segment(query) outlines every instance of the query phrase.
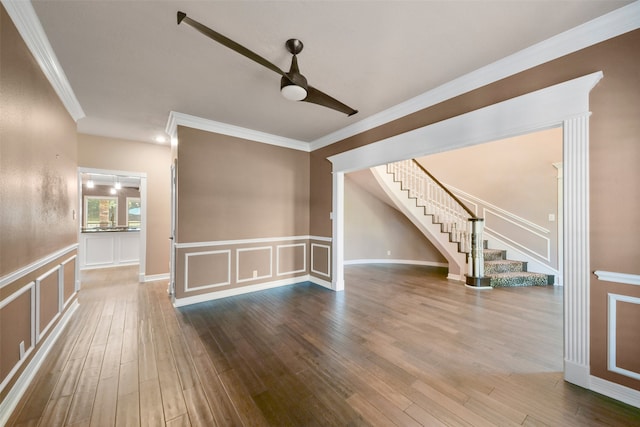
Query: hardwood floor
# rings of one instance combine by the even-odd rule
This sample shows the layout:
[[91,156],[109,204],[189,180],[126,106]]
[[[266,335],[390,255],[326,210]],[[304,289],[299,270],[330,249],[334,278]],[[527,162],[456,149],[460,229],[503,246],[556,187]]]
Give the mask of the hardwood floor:
[[403,426],[602,426],[640,426],[640,410],[567,383],[562,380],[562,289],[545,287],[476,291],[445,279],[441,270],[421,266],[346,266],[346,291],[338,294],[312,284],[302,284],[174,309],[166,296],[166,282],[136,284],[136,269],[114,269],[84,273],[80,306],[12,416],[9,425],[27,426],[261,426],[356,426],[360,425]]

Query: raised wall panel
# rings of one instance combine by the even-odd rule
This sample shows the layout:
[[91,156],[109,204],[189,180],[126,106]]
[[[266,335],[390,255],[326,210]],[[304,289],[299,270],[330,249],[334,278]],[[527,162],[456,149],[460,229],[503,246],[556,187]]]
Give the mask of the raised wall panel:
[[[551,260],[551,240],[548,236],[549,230],[538,227],[535,228],[522,223],[485,207],[482,215],[485,220],[485,230],[505,241],[517,247],[521,250],[549,263]],[[517,242],[525,242],[524,246]],[[510,235],[513,239],[506,237]]]
[[115,262],[114,254],[115,252],[114,241],[113,237],[105,233],[106,234],[97,234],[86,237],[85,241],[84,266],[102,266],[112,264]]
[[[35,301],[34,282],[31,282],[0,302],[0,392],[4,388],[20,365],[22,361],[31,351],[35,345],[34,329],[35,317],[34,303]],[[21,359],[21,343],[23,343],[24,354]]]
[[77,256],[73,256],[62,263],[62,272],[63,276],[62,285],[63,290],[62,293],[63,302],[62,307],[66,306],[71,299],[75,293],[75,287],[77,263]]
[[60,275],[59,273],[60,265],[37,278],[36,281],[36,293],[37,309],[36,314],[37,318],[36,327],[36,340],[39,341],[40,337],[44,335],[55,320],[60,312]]
[[277,274],[278,276],[290,274],[302,273],[306,272],[306,243],[296,243],[298,244],[280,245],[277,246]]
[[640,381],[640,356],[637,352],[638,345],[637,344],[640,340],[640,306],[640,298],[624,295],[610,293],[608,296],[609,301],[608,320],[608,370]]
[[311,243],[311,272],[324,276],[329,277],[331,276],[330,265],[331,256],[330,253],[330,246],[316,243]]
[[136,263],[139,261],[140,255],[140,237],[139,232],[130,232],[126,233],[120,233],[119,239],[116,241],[119,246],[119,258],[118,260],[120,264]]
[[262,246],[264,247],[246,248],[241,248],[236,250],[236,283],[241,283],[249,281],[266,279],[272,277],[273,250],[271,246]]
[[185,253],[185,291],[190,291],[220,287],[229,285],[231,282],[231,250],[220,250],[218,251],[205,251],[189,253]]

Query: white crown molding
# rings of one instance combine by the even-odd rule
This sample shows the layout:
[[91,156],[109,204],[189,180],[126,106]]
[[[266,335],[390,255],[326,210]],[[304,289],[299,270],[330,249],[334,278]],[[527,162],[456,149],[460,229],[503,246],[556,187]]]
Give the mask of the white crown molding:
[[355,135],[374,128],[486,85],[609,39],[640,28],[640,0],[630,4],[555,36],[451,81],[397,105],[311,142],[310,152]]
[[[486,107],[391,137],[328,157],[333,165],[333,172],[348,172],[453,149],[462,148],[489,141],[561,125],[566,119],[588,114],[588,93],[603,76],[603,72],[599,71]],[[500,121],[495,121],[495,117],[499,117]]]
[[245,244],[259,244],[277,242],[286,242],[302,240],[331,242],[332,238],[308,235],[301,236],[288,236],[268,238],[238,239],[240,240],[210,241],[174,243],[175,247],[179,249],[190,248],[195,248],[215,246],[229,246]]
[[640,275],[605,271],[598,270],[593,272],[599,280],[617,283],[621,283],[633,285],[640,285]]
[[10,0],[1,0],[2,3],[24,41],[57,94],[74,121],[77,121],[86,116],[59,62],[30,1]]
[[306,142],[236,126],[194,116],[182,113],[171,111],[168,120],[166,127],[166,133],[171,137],[172,141],[177,140],[177,126],[183,126],[206,131],[268,144],[291,149],[308,152],[310,151],[310,145]]

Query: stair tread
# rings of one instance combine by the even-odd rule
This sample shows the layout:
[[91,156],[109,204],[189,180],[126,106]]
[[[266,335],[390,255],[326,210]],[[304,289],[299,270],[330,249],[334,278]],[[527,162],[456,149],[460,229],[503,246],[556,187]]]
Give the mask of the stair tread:
[[522,264],[525,262],[521,261],[511,260],[505,259],[501,259],[497,260],[488,260],[484,261],[485,263],[496,264],[513,264],[517,263]]

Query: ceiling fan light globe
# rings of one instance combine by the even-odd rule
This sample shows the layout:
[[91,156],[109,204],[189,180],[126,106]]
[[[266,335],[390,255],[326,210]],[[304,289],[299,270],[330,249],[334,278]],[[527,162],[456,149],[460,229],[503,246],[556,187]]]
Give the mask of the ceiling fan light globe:
[[281,91],[283,97],[289,100],[294,101],[301,101],[307,97],[307,90],[300,86],[292,84],[288,85],[282,86]]

